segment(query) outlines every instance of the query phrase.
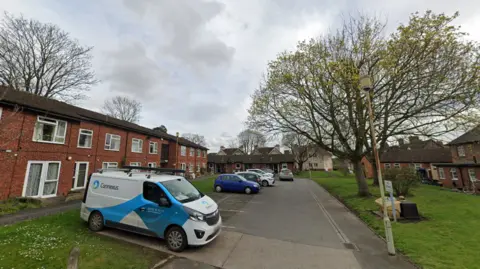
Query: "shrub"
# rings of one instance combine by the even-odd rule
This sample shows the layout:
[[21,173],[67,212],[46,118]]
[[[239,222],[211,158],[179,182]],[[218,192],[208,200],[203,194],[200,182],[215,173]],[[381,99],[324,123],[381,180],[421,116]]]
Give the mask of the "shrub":
[[384,172],[384,179],[387,180],[392,181],[392,184],[395,196],[408,196],[410,189],[418,185],[422,180],[415,169],[408,167],[404,168],[396,168],[386,169]]

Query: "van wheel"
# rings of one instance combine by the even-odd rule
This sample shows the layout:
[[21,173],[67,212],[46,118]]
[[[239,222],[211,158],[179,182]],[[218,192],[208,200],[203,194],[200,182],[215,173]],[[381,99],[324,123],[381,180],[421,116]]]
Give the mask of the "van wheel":
[[181,228],[177,226],[172,226],[167,232],[165,238],[167,242],[167,248],[175,252],[180,252],[184,250],[187,246],[187,237],[185,233]]
[[250,187],[246,187],[245,189],[245,193],[247,194],[251,194],[252,191]]
[[218,192],[222,192],[222,187],[218,185],[215,187],[215,191]]
[[268,181],[264,180],[262,182],[262,186],[265,187],[269,186],[268,185]]
[[92,231],[97,232],[103,229],[104,227],[104,219],[102,214],[99,211],[95,211],[90,214],[88,223],[89,225],[89,229]]

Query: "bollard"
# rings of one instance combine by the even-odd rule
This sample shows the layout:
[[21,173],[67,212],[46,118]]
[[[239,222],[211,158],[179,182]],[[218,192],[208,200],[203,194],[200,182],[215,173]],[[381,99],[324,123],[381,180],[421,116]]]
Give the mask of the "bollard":
[[69,258],[68,260],[67,269],[78,269],[78,262],[80,254],[80,250],[78,247],[74,247],[70,252]]

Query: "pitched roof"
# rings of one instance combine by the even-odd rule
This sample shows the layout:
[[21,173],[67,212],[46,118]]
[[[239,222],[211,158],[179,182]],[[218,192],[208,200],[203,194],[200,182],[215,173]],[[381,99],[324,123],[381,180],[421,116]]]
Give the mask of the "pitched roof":
[[396,150],[390,150],[381,155],[380,162],[395,163],[452,163],[452,156],[449,148],[435,148],[433,149],[424,149],[404,150],[400,149]]
[[432,143],[434,147],[444,147],[442,143],[434,140],[432,139],[428,139],[430,140],[420,140],[412,141],[409,143],[397,146],[400,148],[398,149],[412,149],[410,150],[419,149],[425,149],[429,143]]
[[226,155],[231,155],[238,150],[242,151],[243,152],[241,149],[237,148],[224,148],[223,151],[224,151]]
[[[137,132],[143,134],[172,141],[176,141],[176,136],[154,130],[129,122],[118,119],[96,112],[75,106],[56,100],[37,95],[31,94],[27,92],[15,90],[0,86],[0,103],[20,106],[27,110],[46,113],[50,115],[72,120],[96,122],[118,128]],[[192,142],[186,139],[180,137],[178,138],[179,144],[206,150],[209,149],[205,147]]]
[[225,163],[253,163],[257,164],[264,163],[279,163],[283,162],[285,163],[290,162],[294,162],[294,156],[291,154],[281,154],[269,155],[265,154],[259,155],[250,155],[246,154],[242,155],[219,155],[214,153],[210,153],[207,157],[208,157],[208,162],[216,163],[220,164]]
[[268,154],[275,148],[273,147],[259,147],[254,150],[258,150],[260,154]]
[[479,125],[455,139],[449,143],[447,144],[451,145],[462,144],[475,142],[479,142],[480,140],[480,125]]

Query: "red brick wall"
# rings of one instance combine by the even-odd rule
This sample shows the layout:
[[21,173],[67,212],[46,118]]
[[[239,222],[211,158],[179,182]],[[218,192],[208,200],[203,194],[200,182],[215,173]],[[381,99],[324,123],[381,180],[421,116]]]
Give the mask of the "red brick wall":
[[[452,155],[452,162],[455,163],[474,163],[474,155],[479,163],[480,161],[480,144],[476,143],[469,143],[471,144],[467,144],[451,146],[450,148]],[[458,154],[458,148],[459,146],[463,146],[465,152],[465,156],[460,157]]]
[[[207,165],[207,157],[206,153],[198,157],[196,151],[197,149],[186,146],[186,156],[181,156],[181,149],[182,145],[178,144],[178,162],[176,159],[176,154],[177,146],[175,141],[169,141],[169,156],[168,167],[175,168],[175,163],[177,163],[176,169],[181,169],[181,163],[185,163],[188,172],[189,164],[191,163],[194,165],[195,173],[197,168],[197,164],[199,164],[201,169],[203,167],[207,168],[206,163]],[[190,150],[193,150],[193,156],[190,156]]]
[[361,162],[363,165],[365,173],[366,178],[373,178],[374,176],[374,172],[372,164],[370,163],[366,157],[363,157],[361,161]]

